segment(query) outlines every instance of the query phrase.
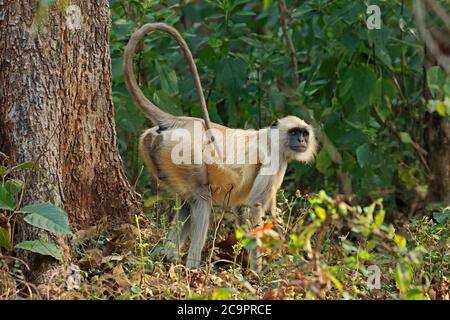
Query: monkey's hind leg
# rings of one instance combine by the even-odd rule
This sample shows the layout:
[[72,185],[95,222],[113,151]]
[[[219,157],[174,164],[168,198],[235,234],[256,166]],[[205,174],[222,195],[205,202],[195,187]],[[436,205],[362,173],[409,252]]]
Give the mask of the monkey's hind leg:
[[199,268],[201,263],[201,253],[206,240],[207,235],[209,227],[209,222],[211,210],[211,202],[209,198],[203,198],[199,197],[191,202],[192,211],[191,218],[191,224],[190,237],[191,241],[187,261],[187,268]]
[[184,242],[188,236],[191,223],[190,218],[190,206],[188,203],[184,203],[179,211],[176,215],[174,219],[174,223],[166,241],[165,241],[162,252],[168,260],[176,262],[179,258],[179,254]]

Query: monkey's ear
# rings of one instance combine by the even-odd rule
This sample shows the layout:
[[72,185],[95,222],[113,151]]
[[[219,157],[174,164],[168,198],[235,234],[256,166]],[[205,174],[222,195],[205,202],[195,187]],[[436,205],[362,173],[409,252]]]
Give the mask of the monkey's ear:
[[273,128],[274,128],[278,126],[279,124],[279,120],[274,120],[276,121],[272,122],[273,123],[269,126]]

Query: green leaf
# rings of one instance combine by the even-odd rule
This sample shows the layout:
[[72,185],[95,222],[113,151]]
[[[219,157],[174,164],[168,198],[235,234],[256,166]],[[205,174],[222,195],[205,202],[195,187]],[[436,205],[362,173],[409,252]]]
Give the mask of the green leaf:
[[[291,16],[293,18],[297,18],[302,16],[310,12],[315,10],[314,8],[306,6],[307,3],[304,4],[306,5],[302,8],[298,7],[293,9],[293,12]],[[264,1],[264,3],[268,2],[270,5],[270,1]],[[265,9],[267,8],[266,6]]]
[[263,0],[263,10],[267,10],[269,8],[272,1],[270,0]]
[[440,101],[440,102],[437,103],[436,107],[436,111],[440,116],[444,117],[446,113],[446,108],[444,103]]
[[348,152],[344,152],[343,155],[343,164],[342,168],[344,172],[351,172],[353,169],[356,163],[356,161],[352,155]]
[[444,71],[438,66],[434,66],[430,68],[429,67],[427,74],[427,80],[428,86],[433,97],[436,98],[443,94],[444,85],[445,85],[447,78],[447,77]]
[[418,288],[411,288],[407,293],[405,297],[406,300],[423,300],[423,295],[420,289]]
[[179,90],[178,81],[175,71],[171,69],[164,65],[159,64],[161,63],[156,62],[156,68],[159,75],[160,75],[161,83],[162,90],[166,92],[167,94],[172,95],[178,94]]
[[347,96],[349,93],[352,86],[352,76],[350,70],[345,73],[345,74],[342,78],[341,82],[340,82],[338,87],[339,89],[339,97],[343,98],[347,98]]
[[412,272],[411,267],[405,264],[398,263],[396,267],[396,269],[394,273],[394,278],[396,282],[398,289],[403,293],[407,292],[411,285],[412,279]]
[[213,37],[208,40],[208,45],[212,47],[221,47],[223,42],[222,41],[222,40],[218,38]]
[[73,233],[71,232],[67,213],[62,209],[50,203],[44,203],[40,204],[30,205],[19,210],[22,212],[32,213],[30,215],[26,216],[24,220],[28,223],[34,226],[54,233],[66,235],[70,235]]
[[35,163],[34,161],[28,161],[15,166],[10,169],[9,172],[12,172],[18,169],[23,169],[27,170],[32,169]]
[[218,82],[220,83],[231,97],[234,98],[238,97],[242,91],[247,79],[247,67],[243,60],[235,58],[226,58],[219,63],[216,69],[216,74]]
[[333,170],[331,166],[332,164],[332,160],[329,154],[325,148],[323,148],[318,154],[315,162],[317,170],[325,175],[332,175],[333,171]]
[[10,250],[12,247],[8,230],[7,230],[4,228],[0,227],[0,247],[2,247],[8,250]]
[[356,151],[357,161],[361,168],[363,168],[368,164],[369,160],[370,152],[370,148],[368,144],[367,143],[358,147]]
[[375,226],[379,227],[383,224],[385,216],[385,212],[384,210],[380,210],[376,216],[375,216],[374,220]]
[[244,248],[249,251],[256,249],[258,247],[258,243],[256,238],[247,238],[243,240],[244,246]]
[[156,203],[162,199],[157,195],[153,195],[149,197],[144,201],[144,207],[148,208],[151,207]]
[[450,219],[450,210],[446,210],[448,211],[438,212],[433,213],[433,216],[436,221],[440,224],[441,224]]
[[395,235],[394,240],[397,245],[402,248],[405,248],[407,243],[406,239],[403,237],[399,235]]
[[344,150],[348,150],[352,152],[359,146],[366,142],[367,142],[367,138],[361,131],[343,124],[343,118],[335,113],[332,113],[326,120],[324,125],[324,129],[326,133],[327,138],[331,140],[338,150],[342,151]]
[[15,200],[14,196],[10,193],[4,184],[1,184],[0,187],[0,209],[5,209],[13,211],[15,210]]
[[24,186],[24,182],[20,180],[16,179],[10,179],[5,182],[5,186],[10,193],[14,195],[16,195],[21,191]]
[[248,3],[250,1],[248,0],[234,0],[229,2],[230,6],[230,10],[233,10],[237,8],[237,6]]
[[390,69],[392,70],[392,61],[390,56],[387,50],[382,46],[376,46],[375,48],[375,52],[378,59],[383,63]]
[[377,81],[375,85],[374,92],[373,96],[375,105],[374,106],[376,112],[383,122],[388,117],[391,112],[390,107],[391,107],[390,103],[396,96],[397,92],[394,84],[392,80],[384,80],[380,78]]
[[239,11],[234,15],[237,16],[247,17],[252,16],[256,16],[256,13],[251,11],[246,11],[242,10],[244,11]]
[[407,132],[401,132],[400,134],[400,138],[402,142],[406,144],[410,144],[412,140],[410,136]]
[[444,86],[444,90],[446,95],[449,96],[450,96],[450,77],[448,77],[446,82]]
[[316,213],[320,220],[324,221],[326,218],[326,210],[323,208],[319,206],[315,206],[314,209],[315,213]]
[[242,239],[245,235],[245,233],[244,232],[240,230],[236,230],[235,232],[235,236],[237,240],[238,240]]
[[352,84],[351,89],[351,93],[356,104],[356,107],[358,110],[363,108],[369,103],[372,96],[374,92],[376,81],[376,77],[374,73],[368,68],[362,67],[351,70]]
[[356,34],[349,28],[347,31],[342,34],[341,41],[343,45],[343,46],[348,53],[350,57],[354,52],[360,40],[359,39],[357,34]]
[[[32,161],[28,161],[15,166],[7,170],[3,174],[3,176],[6,176],[12,172],[13,172],[19,169],[29,170],[33,168],[35,164],[36,163]],[[0,175],[2,175],[1,173]]]
[[2,177],[6,176],[7,170],[8,169],[4,166],[0,165],[0,177]]
[[163,90],[159,90],[154,92],[154,98],[156,103],[165,111],[169,113],[177,116],[181,116],[182,115],[182,111],[179,105],[178,105],[174,95],[170,95],[167,91]]
[[56,246],[54,243],[44,241],[40,240],[35,240],[33,241],[24,241],[20,243],[15,246],[16,249],[21,249],[44,255],[50,256],[56,259],[56,260],[63,261],[63,257],[60,251]]
[[212,300],[231,300],[232,298],[233,289],[229,288],[219,288],[215,290],[212,295]]
[[238,39],[240,40],[247,45],[259,48],[259,47],[263,46],[262,45],[258,38],[249,36],[242,36]]

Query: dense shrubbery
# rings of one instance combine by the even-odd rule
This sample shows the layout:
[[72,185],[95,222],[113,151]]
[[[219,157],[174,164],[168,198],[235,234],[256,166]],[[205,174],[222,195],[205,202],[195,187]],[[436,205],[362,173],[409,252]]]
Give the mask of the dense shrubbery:
[[[449,113],[450,82],[440,68],[434,67],[429,71],[428,80],[423,77],[423,46],[418,36],[410,2],[399,1],[376,1],[382,12],[382,29],[369,30],[366,26],[366,5],[364,1],[320,1],[287,1],[290,30],[299,63],[299,87],[294,87],[288,49],[280,26],[277,1],[238,1],[216,0],[190,2],[170,1],[110,2],[113,15],[113,28],[111,40],[115,102],[121,150],[133,182],[139,176],[142,164],[138,157],[136,145],[137,137],[146,124],[141,114],[136,110],[124,85],[121,65],[123,48],[131,32],[145,22],[164,21],[178,28],[187,40],[196,57],[212,120],[231,126],[258,128],[269,124],[274,118],[288,114],[295,114],[314,123],[321,137],[322,147],[313,166],[292,164],[285,181],[286,188],[292,192],[298,188],[317,191],[323,188],[333,194],[337,192],[356,193],[364,202],[382,196],[391,213],[421,208],[426,197],[430,175],[423,161],[425,118],[427,112],[435,112],[443,116]],[[136,63],[140,82],[145,94],[166,110],[179,115],[201,116],[191,75],[177,45],[164,34],[153,34],[145,40]],[[428,102],[423,99],[424,82],[428,83],[434,101]],[[148,178],[144,173],[139,181],[140,190],[145,192]]]
[[[279,206],[284,209],[277,216],[269,217],[264,227],[253,230],[238,229],[236,233],[237,243],[226,246],[220,245],[233,238],[220,228],[221,218],[215,219],[214,229],[219,230],[218,234],[211,234],[208,248],[204,253],[209,263],[201,270],[188,270],[181,264],[167,264],[158,253],[158,243],[166,234],[164,220],[137,218],[136,225],[124,225],[110,232],[103,229],[101,225],[77,232],[72,239],[73,262],[81,268],[81,284],[79,290],[67,290],[67,274],[55,272],[55,277],[43,290],[55,298],[122,299],[161,299],[178,298],[201,299],[361,299],[448,299],[449,269],[448,247],[450,216],[448,209],[435,209],[434,218],[422,217],[395,226],[384,222],[385,214],[382,200],[378,199],[367,207],[351,206],[341,199],[332,199],[323,191],[314,197],[298,195],[287,200],[281,193]],[[23,281],[19,260],[14,264],[7,264],[7,260],[1,260],[0,271],[1,282],[0,293],[3,297],[14,298]],[[259,274],[255,274],[245,268],[240,253],[259,244],[265,256],[264,270]],[[224,254],[232,258],[225,261]],[[41,290],[34,293],[35,298]]]

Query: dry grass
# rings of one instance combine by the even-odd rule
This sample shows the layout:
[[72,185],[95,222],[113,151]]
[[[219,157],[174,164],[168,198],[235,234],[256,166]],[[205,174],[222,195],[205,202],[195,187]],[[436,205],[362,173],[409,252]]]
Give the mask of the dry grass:
[[[259,236],[265,256],[265,267],[262,273],[254,274],[246,268],[245,249],[235,243],[233,215],[216,215],[213,221],[209,241],[202,255],[208,262],[202,269],[190,270],[184,267],[183,262],[173,263],[166,262],[158,253],[158,246],[166,233],[167,222],[160,219],[141,217],[137,220],[138,225],[123,225],[110,231],[95,227],[78,231],[71,241],[72,261],[63,265],[56,265],[47,272],[44,283],[34,285],[26,281],[23,272],[26,268],[24,263],[13,257],[0,257],[0,299],[340,299],[344,298],[361,299],[391,299],[406,298],[399,292],[393,275],[396,261],[394,257],[379,250],[377,263],[383,271],[381,280],[383,288],[370,290],[367,286],[364,265],[371,263],[371,258],[366,261],[357,261],[361,254],[356,253],[354,264],[349,263],[351,255],[346,255],[339,237],[346,235],[361,253],[369,241],[360,237],[351,238],[349,230],[338,221],[325,230],[321,250],[317,252],[319,261],[302,249],[298,252],[292,249],[291,234],[299,234],[310,222],[305,213],[309,208],[296,207],[295,210],[284,208],[280,216],[270,218],[268,232],[264,232]],[[434,241],[428,249],[442,255],[429,255],[431,263],[426,265],[431,270],[426,274],[431,282],[421,287],[423,298],[436,299],[448,299],[448,263],[442,260],[443,256],[448,258],[448,242],[443,246]],[[79,287],[69,288],[67,268],[70,264],[80,267],[81,282]],[[399,233],[406,234],[430,233],[424,227],[431,220],[425,220],[413,226],[409,225]],[[441,274],[432,269],[437,266]]]

